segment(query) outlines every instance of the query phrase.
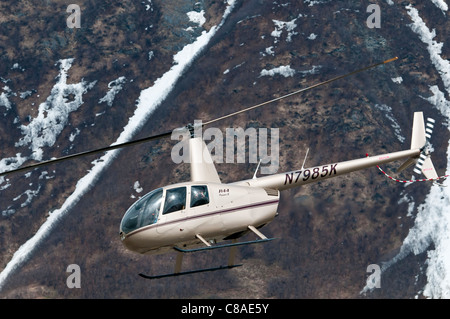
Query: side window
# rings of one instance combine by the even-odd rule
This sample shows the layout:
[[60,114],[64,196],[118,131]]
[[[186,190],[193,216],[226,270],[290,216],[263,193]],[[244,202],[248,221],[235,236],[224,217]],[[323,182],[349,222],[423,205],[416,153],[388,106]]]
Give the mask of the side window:
[[166,214],[181,210],[186,208],[186,187],[179,187],[181,188],[176,188],[167,190],[165,199],[164,208],[162,214]]
[[207,186],[192,186],[191,189],[191,202],[190,207],[194,207],[204,205],[209,203],[209,198]]

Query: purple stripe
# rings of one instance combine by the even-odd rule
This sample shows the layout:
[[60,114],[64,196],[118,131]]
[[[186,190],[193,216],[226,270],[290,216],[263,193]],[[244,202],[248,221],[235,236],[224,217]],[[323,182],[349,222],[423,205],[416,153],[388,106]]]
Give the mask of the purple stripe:
[[256,203],[257,204],[251,204],[223,210],[207,213],[200,215],[192,216],[163,223],[158,223],[146,226],[143,227],[138,229],[127,235],[127,237],[129,237],[135,234],[148,229],[155,227],[168,225],[173,223],[184,222],[192,219],[201,218],[223,213],[229,213],[240,210],[263,206],[274,204],[279,202],[279,200],[272,200],[272,201]]

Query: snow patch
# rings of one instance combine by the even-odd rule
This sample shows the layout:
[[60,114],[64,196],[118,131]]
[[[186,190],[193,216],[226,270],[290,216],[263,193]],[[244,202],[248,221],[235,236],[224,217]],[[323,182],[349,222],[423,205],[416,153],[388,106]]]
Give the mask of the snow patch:
[[394,133],[398,140],[402,143],[405,141],[405,137],[401,134],[401,128],[399,124],[397,122],[393,114],[392,113],[392,108],[384,104],[380,105],[381,104],[376,104],[375,107],[376,108],[383,112],[387,119],[391,122],[391,126],[394,130]]
[[206,22],[206,18],[204,17],[205,11],[203,10],[199,11],[201,12],[193,11],[187,12],[187,15],[189,19],[192,23],[197,24],[200,28]]
[[448,6],[445,2],[444,0],[431,0],[435,5],[437,7],[442,11],[445,16],[447,9],[448,11]]
[[[21,166],[27,159],[27,157],[22,157],[21,153],[17,153],[15,157],[4,158],[0,160],[0,172],[3,172],[13,170]],[[0,185],[2,185],[5,181],[5,176],[1,176],[0,179]],[[0,190],[5,188],[2,187]]]
[[274,56],[273,46],[269,46],[271,47],[267,47],[265,50],[265,52],[266,54]]
[[275,25],[275,29],[276,30],[272,31],[271,36],[275,37],[274,43],[278,43],[278,39],[281,37],[283,30],[286,30],[287,34],[286,38],[286,42],[291,42],[292,40],[292,36],[299,34],[293,30],[298,26],[294,22],[298,19],[296,18],[288,22],[277,20],[272,20]]
[[21,99],[25,99],[32,95],[33,91],[29,90],[23,92],[19,92],[19,95]]
[[285,77],[291,77],[298,73],[303,74],[301,75],[305,76],[309,74],[317,74],[319,69],[322,67],[320,66],[314,66],[309,70],[297,71],[291,68],[290,65],[286,65],[288,66],[282,66],[274,68],[269,70],[263,69],[260,73],[260,77],[265,76],[272,76],[281,75]]
[[286,77],[291,77],[295,75],[295,70],[290,67],[290,65],[286,65],[288,66],[282,66],[268,70],[264,69],[260,72],[260,76],[274,76],[278,74],[283,76]]
[[[9,87],[5,85],[3,88],[4,93],[3,91],[0,95],[0,106],[1,106],[5,107],[6,111],[9,111],[11,108],[11,103],[8,98],[8,97],[12,95]],[[7,113],[3,114],[6,115],[6,114]]]
[[312,68],[313,69],[308,70],[298,71],[300,73],[304,76],[308,75],[309,74],[316,74],[320,71],[319,70],[322,66],[319,65],[319,66],[314,65]]
[[136,181],[133,186],[133,187],[135,191],[135,192],[140,193],[144,190],[143,189],[140,184],[139,181]]
[[108,91],[105,96],[100,99],[98,103],[101,103],[106,102],[108,106],[112,106],[115,96],[122,90],[123,86],[123,85],[126,81],[126,79],[123,75],[115,80],[111,81],[108,85],[109,90]]
[[80,131],[78,128],[76,128],[74,133],[71,133],[69,137],[69,141],[72,142],[76,139],[74,138],[79,135]]
[[149,51],[148,56],[148,60],[151,61],[154,56],[154,52],[153,51]]
[[435,86],[430,86],[430,91],[431,91],[433,95],[427,98],[421,97],[430,103],[438,109],[441,113],[443,115],[449,119],[450,119],[450,101],[449,101],[445,98],[445,94],[441,91],[437,85],[433,85]]
[[407,214],[408,217],[412,217],[414,215],[412,215],[414,211],[415,205],[415,203],[412,197],[407,194],[403,194],[405,195],[398,201],[398,204],[405,203],[409,204],[408,205]]
[[327,3],[331,0],[304,0],[304,3],[307,3],[309,7],[310,6],[314,6],[314,5]]
[[409,25],[412,30],[418,35],[422,42],[428,45],[427,49],[430,55],[431,60],[436,69],[439,73],[447,91],[450,93],[450,61],[442,58],[441,56],[443,43],[439,43],[433,39],[436,35],[436,31],[433,29],[431,32],[428,28],[425,23],[419,15],[418,10],[411,6],[413,5],[407,5],[406,8],[413,22],[413,23]]
[[41,185],[38,185],[38,188],[35,190],[26,190],[26,191],[15,198],[14,197],[13,201],[19,200],[23,195],[26,195],[27,198],[26,199],[21,205],[22,208],[26,206],[32,202],[33,197],[36,197],[38,194],[41,188]]
[[404,81],[403,80],[401,76],[400,77],[392,78],[390,79],[395,83],[400,84]]
[[146,12],[147,11],[153,11],[152,1],[151,0],[147,0],[147,4],[145,1],[140,2],[145,5]]
[[[73,84],[67,84],[68,72],[72,65],[73,59],[66,59],[57,61],[60,65],[60,72],[58,76],[58,81],[53,88],[47,100],[39,105],[39,112],[36,118],[33,118],[28,125],[21,125],[21,129],[24,136],[16,143],[16,147],[28,145],[32,152],[31,158],[38,161],[42,160],[43,147],[48,146],[53,146],[57,138],[66,125],[71,112],[75,111],[83,104],[82,95],[94,86],[96,81],[89,83],[85,81]],[[68,100],[68,96],[72,96],[73,100]]]

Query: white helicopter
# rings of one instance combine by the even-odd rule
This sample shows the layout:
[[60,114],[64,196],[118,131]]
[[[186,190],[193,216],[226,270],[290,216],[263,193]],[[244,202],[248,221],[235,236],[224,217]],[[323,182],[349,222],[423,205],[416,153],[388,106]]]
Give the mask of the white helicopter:
[[[427,180],[439,180],[431,160],[427,139],[432,132],[434,120],[430,119],[425,123],[422,112],[416,112],[413,119],[411,147],[406,150],[306,168],[256,178],[256,171],[253,178],[226,184],[222,183],[207,147],[202,138],[194,135],[195,127],[191,125],[185,126],[190,133],[189,152],[191,180],[159,188],[148,193],[134,203],[126,212],[121,222],[119,232],[121,241],[127,249],[142,254],[158,254],[176,251],[177,255],[174,272],[161,275],[138,274],[146,279],[153,279],[237,267],[235,263],[236,247],[243,245],[268,242],[274,238],[267,238],[259,229],[269,223],[276,217],[281,191],[394,161],[407,159],[398,171],[415,164],[415,172],[424,174]],[[227,265],[223,266],[185,271],[181,271],[184,254],[230,247],[230,252]],[[171,135],[172,131],[142,139],[63,157],[0,173],[0,176],[86,155],[142,143]],[[325,84],[397,59],[393,58],[300,90],[205,123],[203,126],[211,123]],[[256,240],[238,242],[237,240],[249,232],[256,235]]]

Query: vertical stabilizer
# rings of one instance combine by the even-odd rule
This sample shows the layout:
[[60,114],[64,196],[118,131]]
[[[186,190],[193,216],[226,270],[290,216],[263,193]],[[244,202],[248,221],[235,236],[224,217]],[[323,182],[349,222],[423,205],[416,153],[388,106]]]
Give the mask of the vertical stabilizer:
[[415,112],[414,115],[413,125],[412,132],[411,149],[421,149],[425,146],[426,142],[425,129],[425,125],[424,121],[423,112]]

